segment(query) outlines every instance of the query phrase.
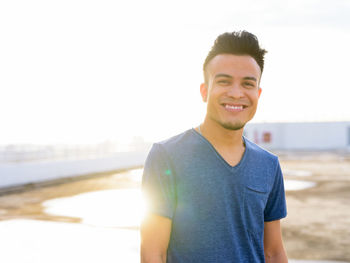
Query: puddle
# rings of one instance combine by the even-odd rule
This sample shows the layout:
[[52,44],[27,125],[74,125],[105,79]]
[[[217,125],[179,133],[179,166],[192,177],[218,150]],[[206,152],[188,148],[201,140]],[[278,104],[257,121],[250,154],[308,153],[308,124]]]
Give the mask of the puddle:
[[301,190],[313,187],[317,184],[314,182],[307,181],[295,180],[284,180],[284,184],[286,192],[287,191],[292,191]]
[[312,172],[311,171],[301,170],[295,170],[283,169],[283,174],[286,176],[301,176],[299,177],[311,176],[312,174]]
[[35,263],[42,262],[58,263],[65,262],[82,262],[89,263],[102,262],[106,263],[119,262],[139,262],[139,247],[140,239],[138,231],[134,231],[121,229],[110,229],[94,227],[78,224],[31,220],[9,220],[7,221],[0,221],[0,232],[1,262]]
[[113,190],[107,190],[92,192],[76,195],[72,197],[52,199],[43,203],[43,206],[46,207],[45,212],[48,214],[71,217],[81,218],[83,224],[105,227],[139,227],[140,223],[145,211],[145,207],[140,189],[117,189]]
[[[107,263],[122,262],[140,262],[140,234],[138,230],[144,211],[143,199],[140,188],[131,188],[127,189],[117,189],[92,192],[76,195],[71,197],[52,199],[43,203],[46,213],[56,215],[81,218],[81,224],[62,222],[17,219],[4,221],[0,221],[0,232],[1,262],[28,263],[49,262],[53,263],[70,262],[83,262],[88,263],[103,262]],[[122,174],[121,175],[141,183],[142,169],[135,169]]]

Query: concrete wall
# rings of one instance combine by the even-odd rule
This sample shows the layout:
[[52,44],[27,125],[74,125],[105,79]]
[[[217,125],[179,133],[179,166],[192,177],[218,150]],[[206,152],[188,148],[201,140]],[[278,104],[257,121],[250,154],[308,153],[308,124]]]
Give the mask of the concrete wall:
[[348,145],[347,136],[348,131],[348,127],[350,127],[350,123],[339,123],[336,122],[332,123],[309,123],[301,125],[291,124],[286,124],[286,138],[288,138],[285,145],[286,149],[305,149],[303,148],[319,150],[336,149],[346,149]]
[[[350,150],[350,145],[349,141],[350,133],[350,122],[325,122],[313,123],[251,123],[246,126],[245,133],[248,138],[265,148],[273,150]],[[271,133],[271,142],[263,142],[264,133]]]
[[[285,141],[286,138],[285,133],[285,125],[282,123],[273,123],[275,124],[267,123],[261,123],[257,124],[253,123],[255,124],[250,124],[246,126],[245,131],[244,133],[247,138],[259,145],[265,148],[273,149],[277,149],[283,147],[285,147],[286,142]],[[263,135],[268,132],[271,134],[271,139],[270,143],[265,143],[263,139]]]
[[133,152],[117,153],[105,158],[81,160],[69,160],[46,162],[36,162],[18,163],[0,164],[0,189],[3,188],[15,187],[33,183],[39,183],[54,180],[91,174],[132,168],[138,167],[143,165],[147,155],[148,151],[141,152]]

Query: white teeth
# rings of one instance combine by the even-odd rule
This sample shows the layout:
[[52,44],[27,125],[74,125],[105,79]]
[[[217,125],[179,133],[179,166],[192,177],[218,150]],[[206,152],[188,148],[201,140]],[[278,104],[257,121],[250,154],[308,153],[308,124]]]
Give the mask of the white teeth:
[[227,105],[226,103],[225,107],[229,109],[238,110],[242,110],[243,108],[243,106],[239,106]]

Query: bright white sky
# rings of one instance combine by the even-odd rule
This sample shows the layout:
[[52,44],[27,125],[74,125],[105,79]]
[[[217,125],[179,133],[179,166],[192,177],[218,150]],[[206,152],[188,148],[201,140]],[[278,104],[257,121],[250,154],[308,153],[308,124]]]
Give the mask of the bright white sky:
[[205,107],[200,98],[199,87],[202,80],[201,66],[216,36],[224,32],[245,29],[257,35],[263,47],[267,49],[266,64],[261,84],[263,91],[255,121],[313,121],[350,120],[349,93],[350,2],[346,0],[304,0],[283,1],[279,0],[217,1],[154,1],[62,0],[58,1],[36,0],[6,0],[0,2],[0,144],[17,143],[92,143],[107,140],[128,140],[134,136],[141,136],[150,141],[160,140],[197,125],[204,119]]

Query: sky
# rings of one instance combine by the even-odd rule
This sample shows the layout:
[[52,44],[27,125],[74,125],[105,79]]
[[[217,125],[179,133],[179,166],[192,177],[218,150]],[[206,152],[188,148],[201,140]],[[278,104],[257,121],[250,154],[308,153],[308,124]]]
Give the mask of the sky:
[[158,141],[198,125],[204,120],[206,106],[200,98],[199,87],[202,79],[202,64],[216,37],[225,31],[248,30],[257,36],[262,47],[268,50],[265,60],[265,67],[261,82],[262,92],[254,122],[337,121],[350,121],[348,64],[350,60],[350,2],[346,0],[270,1],[255,0],[239,1],[163,1],[153,0],[149,1],[65,0],[56,1],[38,0],[6,0],[0,2],[0,144],[30,143],[39,144],[70,143],[96,143],[108,140],[121,141],[130,141],[135,137],[142,137],[148,141]]

